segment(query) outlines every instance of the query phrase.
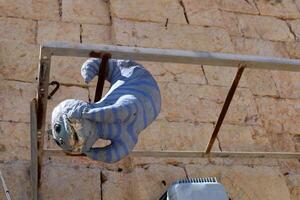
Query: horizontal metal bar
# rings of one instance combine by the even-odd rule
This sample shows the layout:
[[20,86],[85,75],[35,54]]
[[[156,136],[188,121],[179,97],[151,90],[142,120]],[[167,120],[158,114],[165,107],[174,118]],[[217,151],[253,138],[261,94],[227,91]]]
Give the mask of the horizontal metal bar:
[[[241,158],[266,158],[287,159],[300,159],[300,153],[294,152],[223,152],[219,152],[213,151],[208,154],[207,155],[205,151],[135,151],[131,152],[130,156],[141,157],[159,157],[157,158],[164,157],[197,158],[217,157],[222,158],[232,158],[236,157]],[[47,149],[44,150],[44,155],[47,156],[69,156],[71,155],[67,154],[61,150]]]
[[61,42],[49,42],[42,45],[42,50],[45,51],[51,55],[58,56],[90,57],[94,53],[111,53],[112,58],[123,59],[130,59],[140,61],[165,62],[178,63],[195,64],[219,66],[227,66],[236,67],[241,64],[247,66],[247,68],[267,69],[291,71],[300,71],[300,60],[283,58],[267,57],[245,55],[220,53],[196,51],[179,50],[171,49],[166,49],[146,48],[122,46],[103,45],[80,44]]

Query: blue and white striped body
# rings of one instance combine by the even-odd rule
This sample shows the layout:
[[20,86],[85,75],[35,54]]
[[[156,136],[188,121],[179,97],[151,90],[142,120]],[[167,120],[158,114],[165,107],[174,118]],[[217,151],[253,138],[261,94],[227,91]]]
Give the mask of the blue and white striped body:
[[[85,103],[79,103],[74,110],[68,112],[67,116],[71,119],[79,119],[88,120],[94,123],[91,127],[92,131],[86,131],[80,134],[87,134],[83,149],[83,153],[95,160],[98,160],[110,163],[118,161],[129,154],[137,143],[139,133],[149,125],[159,115],[161,104],[161,98],[159,88],[156,82],[150,73],[139,64],[133,61],[127,60],[121,60],[109,59],[109,68],[106,80],[111,83],[111,87],[107,94],[98,102],[89,104]],[[86,61],[83,65],[81,71],[84,80],[88,83],[98,74],[100,62],[100,59],[93,58]],[[102,148],[92,148],[93,144],[100,138],[110,140],[111,144]]]

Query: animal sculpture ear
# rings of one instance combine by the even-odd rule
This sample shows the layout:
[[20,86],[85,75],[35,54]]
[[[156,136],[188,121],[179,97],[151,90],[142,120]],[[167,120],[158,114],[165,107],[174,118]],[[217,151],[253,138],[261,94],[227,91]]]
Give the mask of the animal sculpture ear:
[[81,70],[81,74],[85,82],[86,83],[88,84],[99,72],[100,59],[96,58],[91,58],[89,59],[83,63]]

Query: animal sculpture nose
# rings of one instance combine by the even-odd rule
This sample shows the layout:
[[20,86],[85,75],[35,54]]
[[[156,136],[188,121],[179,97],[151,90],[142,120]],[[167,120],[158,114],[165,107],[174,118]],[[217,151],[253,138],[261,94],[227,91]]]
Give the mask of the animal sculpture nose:
[[60,146],[64,145],[64,142],[62,138],[57,139],[59,140],[55,139],[54,140],[58,146]]

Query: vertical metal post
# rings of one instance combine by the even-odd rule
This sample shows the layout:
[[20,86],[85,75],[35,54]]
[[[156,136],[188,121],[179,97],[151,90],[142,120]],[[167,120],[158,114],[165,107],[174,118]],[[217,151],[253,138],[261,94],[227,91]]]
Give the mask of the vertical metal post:
[[[40,58],[38,74],[38,78],[37,99],[37,113],[36,111],[37,117],[37,159],[37,191],[39,191],[41,184],[41,171],[42,167],[43,151],[44,142],[45,124],[47,106],[48,94],[49,78],[50,72],[51,58],[51,54],[49,51],[43,50],[43,47],[41,47],[40,54]],[[37,199],[39,199],[39,192],[37,192]]]
[[214,130],[209,142],[206,149],[206,154],[210,153],[211,150],[215,140],[218,134],[222,124],[227,112],[237,87],[240,79],[245,68],[245,66],[240,65],[237,72],[233,82],[230,88],[225,101],[218,119]]
[[36,99],[33,99],[30,104],[30,123],[31,143],[31,165],[30,172],[31,178],[32,198],[33,200],[37,200],[38,198],[38,152],[37,125],[37,103]]

